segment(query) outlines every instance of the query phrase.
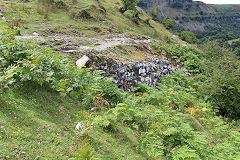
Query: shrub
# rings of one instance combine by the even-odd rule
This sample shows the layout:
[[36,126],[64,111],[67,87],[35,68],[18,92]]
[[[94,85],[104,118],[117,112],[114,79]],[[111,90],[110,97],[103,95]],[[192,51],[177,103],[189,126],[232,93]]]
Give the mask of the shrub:
[[68,5],[62,0],[56,0],[58,1],[54,1],[54,6],[59,9],[62,9],[67,10],[68,9]]
[[240,119],[240,101],[239,97],[240,93],[240,80],[239,76],[240,72],[240,62],[235,54],[226,49],[222,48],[215,42],[209,42],[202,46],[204,51],[202,55],[206,58],[202,63],[201,67],[207,77],[209,77],[207,81],[206,80],[202,87],[203,94],[210,95],[209,99],[215,103],[219,109],[221,115],[235,119]]
[[14,29],[14,27],[20,27],[21,26],[21,22],[22,22],[21,18],[17,18],[13,17],[13,18],[7,21],[7,24],[9,28]]
[[91,145],[89,144],[87,139],[85,137],[85,139],[81,141],[81,145],[78,149],[78,150],[73,153],[72,158],[68,159],[71,160],[101,160],[101,159],[96,158],[94,154],[95,154],[95,152]]
[[[223,120],[215,115],[210,104],[205,102],[197,94],[199,88],[195,88],[197,82],[192,77],[188,77],[182,72],[177,71],[170,75],[164,77],[157,88],[145,85],[144,86],[144,93],[141,97],[128,96],[123,103],[118,104],[115,108],[110,109],[106,114],[106,117],[115,123],[120,122],[125,125],[140,133],[139,140],[137,147],[139,150],[147,155],[149,159],[207,159],[212,160],[219,159],[237,159],[240,155],[238,151],[240,141],[238,137],[239,134],[232,125],[225,124]],[[176,104],[176,109],[169,106],[170,102]]]
[[178,62],[182,61],[184,62],[184,66],[188,69],[189,72],[195,73],[199,73],[200,71],[201,56],[201,52],[196,47],[190,46],[183,46],[179,44],[172,44],[168,46],[162,46],[159,48],[163,51],[167,51],[166,52],[171,55],[175,55],[181,57],[176,61]]
[[130,10],[129,10],[125,12],[124,11],[124,15],[133,21],[134,23],[139,24],[139,19],[140,21],[139,15],[139,11],[135,10],[134,11]]
[[181,39],[189,43],[196,43],[197,41],[197,39],[194,33],[190,31],[184,31],[182,32],[181,33]]
[[166,19],[164,20],[163,21],[163,25],[164,25],[166,29],[172,29],[176,27],[176,24],[174,19]]
[[120,11],[123,13],[128,10],[133,10],[137,9],[135,8],[137,4],[139,1],[140,0],[121,0],[123,4],[123,7],[120,8]]
[[173,2],[175,3],[171,4],[171,7],[174,8],[183,8],[183,4],[180,2]]

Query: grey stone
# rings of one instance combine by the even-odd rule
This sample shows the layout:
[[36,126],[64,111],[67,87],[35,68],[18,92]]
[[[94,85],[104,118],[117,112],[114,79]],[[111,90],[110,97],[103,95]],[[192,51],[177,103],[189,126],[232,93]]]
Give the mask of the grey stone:
[[142,74],[146,72],[147,71],[143,68],[140,68],[139,70],[139,74]]
[[[96,70],[104,70],[105,72],[104,76],[109,77],[113,77],[116,81],[116,85],[117,83],[118,87],[126,91],[130,91],[132,87],[139,85],[141,83],[147,83],[145,84],[156,86],[158,81],[161,80],[162,76],[169,74],[173,71],[176,70],[170,63],[170,62],[166,60],[162,60],[155,56],[155,58],[150,58],[146,56],[147,60],[145,61],[127,60],[129,64],[124,64],[120,62],[117,62],[110,58],[110,56],[106,56],[96,57],[92,54],[91,57],[89,54],[90,59],[88,63],[89,65],[93,64],[96,66]],[[102,55],[106,54],[103,51]]]
[[151,52],[153,49],[149,46],[147,46],[146,49]]

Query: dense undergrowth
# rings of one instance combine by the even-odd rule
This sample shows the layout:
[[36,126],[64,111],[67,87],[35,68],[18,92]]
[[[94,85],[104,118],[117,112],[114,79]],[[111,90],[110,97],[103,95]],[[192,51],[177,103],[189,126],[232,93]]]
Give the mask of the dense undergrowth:
[[[169,44],[162,46],[153,45],[154,48],[170,54],[179,56],[193,76],[188,76],[183,72],[178,71],[164,77],[156,88],[142,84],[135,90],[136,94],[124,92],[117,88],[112,79],[102,77],[101,72],[92,74],[91,69],[85,68],[78,68],[70,64],[64,56],[47,48],[23,41],[13,39],[19,30],[15,29],[1,34],[0,49],[0,84],[1,88],[0,105],[0,158],[11,159],[129,159],[159,159],[192,160],[202,159],[217,160],[229,159],[236,160],[240,159],[239,122],[224,118],[218,115],[223,115],[233,119],[239,119],[239,60],[230,52],[217,46],[216,43],[210,43],[202,47],[202,51],[192,46],[183,46],[176,44]],[[90,112],[91,107],[102,107],[107,108],[98,112]],[[78,122],[78,129],[74,129]]]

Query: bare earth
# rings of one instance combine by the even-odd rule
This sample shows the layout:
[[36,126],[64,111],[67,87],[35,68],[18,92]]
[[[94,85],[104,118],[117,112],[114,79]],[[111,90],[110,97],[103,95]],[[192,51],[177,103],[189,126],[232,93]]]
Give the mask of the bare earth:
[[[46,37],[32,35],[28,36],[17,36],[16,39],[34,39],[41,42],[45,42],[48,43],[47,40],[53,43],[58,43],[56,42],[62,43],[60,47],[68,46],[66,49],[60,50],[65,53],[80,52],[88,50],[93,50],[100,51],[105,50],[112,47],[120,45],[131,45],[141,43],[149,43],[154,41],[156,41],[142,36],[138,36],[127,33],[122,33],[124,34],[110,34],[101,36],[97,38],[81,37],[74,37],[63,35],[57,35]],[[71,42],[71,47],[67,44],[70,44]]]

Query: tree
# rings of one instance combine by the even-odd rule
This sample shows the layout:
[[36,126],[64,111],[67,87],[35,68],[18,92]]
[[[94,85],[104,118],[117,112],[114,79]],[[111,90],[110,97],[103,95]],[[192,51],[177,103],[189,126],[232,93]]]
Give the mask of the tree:
[[196,43],[197,41],[197,39],[194,33],[190,31],[184,31],[182,32],[181,33],[181,39],[189,43]]
[[174,19],[166,19],[164,20],[163,21],[163,25],[164,25],[166,29],[171,29],[176,27],[176,24]]
[[201,69],[204,75],[208,77],[206,81],[203,82],[202,89],[203,95],[209,95],[208,99],[212,101],[218,108],[220,114],[227,117],[234,119],[240,119],[240,97],[239,99],[240,91],[240,62],[238,59],[237,55],[236,55],[227,49],[220,47],[217,42],[207,42],[201,47],[203,50],[203,56],[205,59],[201,64]]
[[140,0],[122,0],[123,5],[124,6],[120,8],[120,11],[123,13],[128,10],[133,10],[137,9],[135,8],[137,4],[139,1]]

